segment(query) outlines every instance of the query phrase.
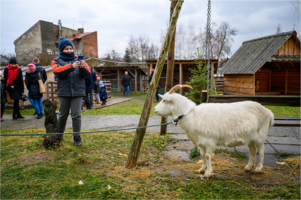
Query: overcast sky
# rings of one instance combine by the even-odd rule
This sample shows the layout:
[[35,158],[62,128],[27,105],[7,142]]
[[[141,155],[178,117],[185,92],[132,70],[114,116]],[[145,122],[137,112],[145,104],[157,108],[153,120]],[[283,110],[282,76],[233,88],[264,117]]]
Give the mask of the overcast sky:
[[[98,49],[100,58],[109,50],[113,48],[123,55],[130,36],[148,35],[151,41],[156,42],[159,46],[161,32],[165,30],[167,22],[169,18],[170,0],[83,0],[79,1],[75,0],[31,0],[0,0],[1,12],[1,53],[14,53],[14,46],[13,42],[39,20],[43,20],[57,24],[60,18],[64,27],[77,29],[82,27],[83,20],[85,32],[97,31],[98,35]],[[291,31],[293,27],[294,12],[292,10],[292,5],[289,0],[283,1],[276,0],[262,1],[240,1],[212,0],[211,11],[211,21],[219,25],[223,21],[227,22],[238,30],[237,34],[234,38],[235,41],[232,47],[232,55],[241,46],[242,42],[248,40],[263,36],[274,34],[279,23],[280,23],[282,31]],[[195,26],[195,30],[198,31],[206,26],[207,4],[207,0],[185,0],[179,18],[178,22],[187,27],[190,20]],[[300,34],[300,14],[298,13],[296,17],[296,28],[298,35]]]

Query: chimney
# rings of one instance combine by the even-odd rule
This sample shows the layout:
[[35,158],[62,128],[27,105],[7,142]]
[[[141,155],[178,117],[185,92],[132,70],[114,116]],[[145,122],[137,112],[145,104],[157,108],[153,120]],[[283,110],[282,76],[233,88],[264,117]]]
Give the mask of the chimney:
[[78,30],[80,33],[84,33],[84,28],[78,28]]

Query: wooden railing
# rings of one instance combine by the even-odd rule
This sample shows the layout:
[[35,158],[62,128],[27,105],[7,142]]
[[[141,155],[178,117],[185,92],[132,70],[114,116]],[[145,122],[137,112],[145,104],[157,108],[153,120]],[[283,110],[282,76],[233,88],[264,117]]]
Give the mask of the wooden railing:
[[[57,82],[54,81],[50,81],[46,83],[46,98],[48,99],[53,103],[58,103],[57,90]],[[109,99],[111,99],[111,85],[110,81],[103,81],[103,82],[106,87],[108,98]],[[95,95],[93,95],[94,100],[95,99]]]

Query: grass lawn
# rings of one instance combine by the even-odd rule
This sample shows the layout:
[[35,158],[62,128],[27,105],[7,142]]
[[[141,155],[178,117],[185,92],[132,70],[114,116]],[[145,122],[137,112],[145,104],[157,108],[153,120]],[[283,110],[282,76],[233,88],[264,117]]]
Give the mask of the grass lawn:
[[[298,179],[300,172],[298,166],[289,162],[281,168],[275,169],[264,166],[264,174],[244,173],[245,163],[238,158],[230,157],[224,152],[217,152],[213,158],[214,176],[209,179],[201,179],[195,171],[200,167],[199,162],[195,160],[179,160],[163,155],[162,151],[166,145],[175,142],[167,136],[160,136],[156,133],[150,133],[146,134],[137,166],[132,169],[125,169],[125,165],[132,141],[135,132],[108,132],[110,133],[83,134],[83,147],[74,147],[72,135],[65,135],[62,146],[55,150],[44,150],[41,144],[42,140],[41,136],[17,137],[1,137],[1,199],[48,199],[52,198],[65,199],[129,199],[137,198],[142,199],[146,198],[165,199],[169,198],[194,199],[216,198],[221,199],[255,199],[260,198],[271,199],[280,197],[286,199],[300,199],[300,183]],[[29,133],[44,132],[44,129],[19,130],[5,129],[1,133]],[[65,132],[71,132],[70,128]]]

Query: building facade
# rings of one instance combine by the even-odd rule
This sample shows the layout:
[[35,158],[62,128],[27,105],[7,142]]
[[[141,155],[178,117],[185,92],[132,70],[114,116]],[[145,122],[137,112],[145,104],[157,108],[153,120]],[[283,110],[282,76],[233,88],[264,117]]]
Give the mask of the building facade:
[[75,30],[69,28],[63,27],[59,20],[59,25],[56,25],[50,22],[40,20],[30,28],[27,31],[14,41],[16,55],[17,59],[20,64],[26,64],[32,61],[32,59],[38,55],[47,55],[51,57],[55,57],[59,54],[58,45],[58,41],[60,37],[65,37],[71,40],[74,46],[75,54],[84,55],[85,58],[92,57],[98,57],[97,36],[97,32],[89,32],[85,33],[83,28]]

